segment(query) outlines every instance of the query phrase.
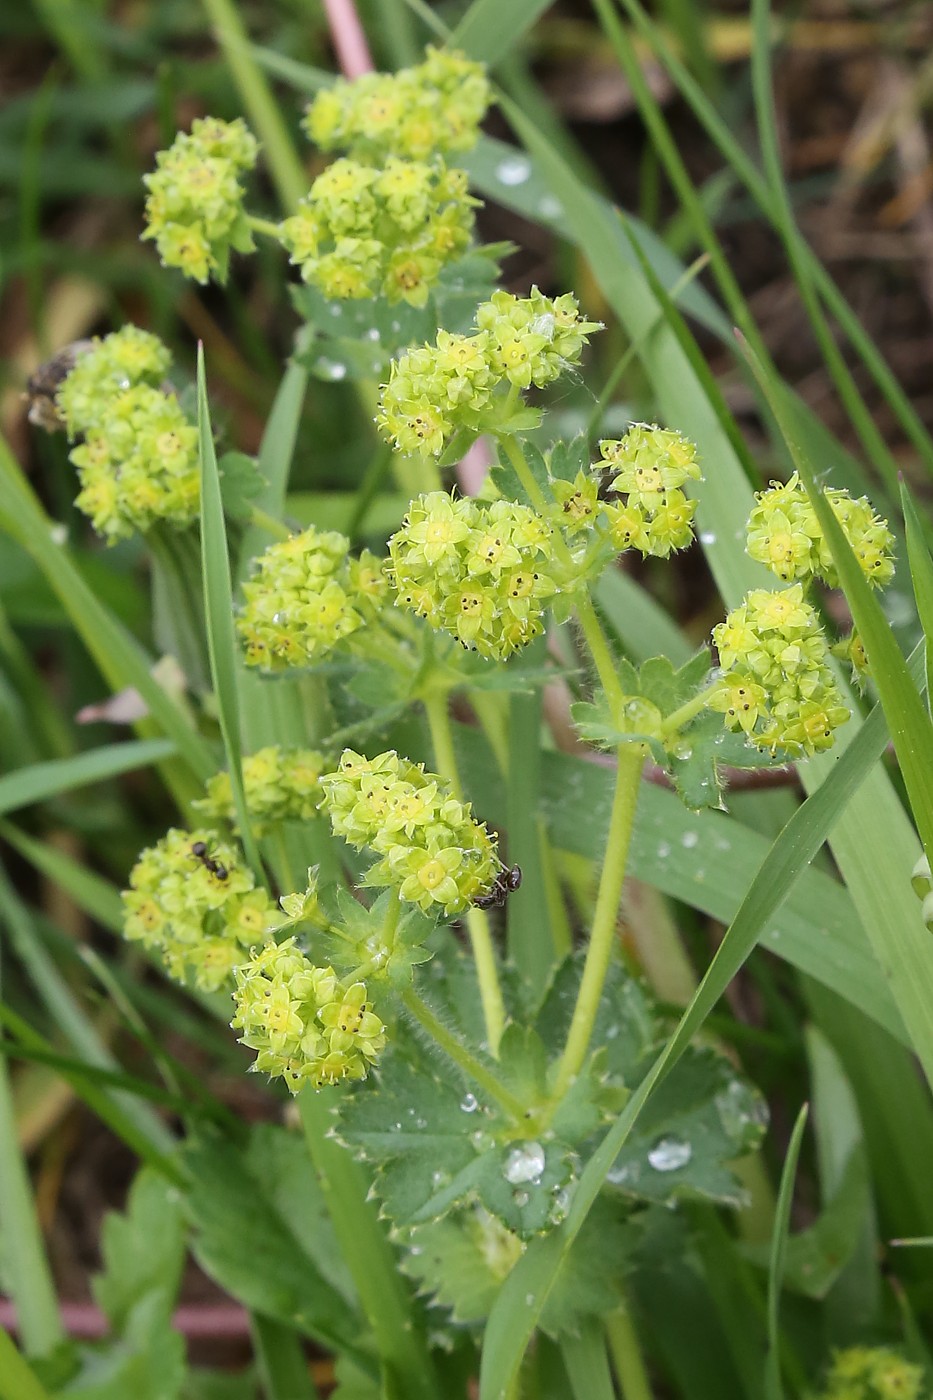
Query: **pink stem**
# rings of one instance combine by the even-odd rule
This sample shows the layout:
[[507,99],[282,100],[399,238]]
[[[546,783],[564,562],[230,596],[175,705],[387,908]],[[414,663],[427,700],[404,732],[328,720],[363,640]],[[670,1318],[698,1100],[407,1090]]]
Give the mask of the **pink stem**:
[[[249,1319],[245,1310],[234,1304],[184,1304],[177,1308],[172,1318],[174,1329],[188,1338],[217,1339],[231,1337],[247,1337],[249,1333]],[[61,1304],[62,1320],[68,1335],[92,1339],[104,1337],[111,1331],[110,1324],[101,1310],[91,1303],[77,1302],[65,1302]],[[16,1309],[11,1301],[0,1298],[0,1326],[9,1331],[17,1331]]]
[[365,33],[356,10],[354,0],[324,0],[324,7],[337,57],[343,74],[350,80],[375,70]]
[[456,473],[459,485],[464,495],[476,495],[481,487],[492,462],[492,450],[488,438],[480,437],[472,444],[456,467]]

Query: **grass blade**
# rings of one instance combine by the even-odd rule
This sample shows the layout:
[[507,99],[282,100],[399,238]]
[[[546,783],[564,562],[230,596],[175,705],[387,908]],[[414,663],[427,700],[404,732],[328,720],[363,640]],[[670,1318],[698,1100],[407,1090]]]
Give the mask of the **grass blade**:
[[51,1400],[49,1393],[40,1382],[31,1368],[14,1345],[7,1332],[0,1327],[0,1400]]
[[178,751],[174,743],[166,738],[128,742],[105,746],[73,757],[34,764],[0,777],[0,816],[18,809],[60,794],[156,763]]
[[317,1400],[319,1393],[313,1382],[301,1339],[294,1329],[275,1319],[253,1311],[250,1315],[250,1324],[260,1377],[267,1400]]
[[590,1319],[580,1325],[576,1335],[569,1335],[561,1339],[560,1348],[574,1400],[614,1400],[615,1392],[610,1371],[605,1338],[599,1322],[595,1319]]
[[174,744],[193,775],[203,783],[217,768],[210,746],[198,735],[188,716],[151,675],[152,662],[135,639],[101,604],[64,547],[56,540],[53,525],[29,488],[6,444],[0,439],[0,480],[3,484],[0,524],[32,557],[54,591],[104,678],[115,691],[128,687],[136,688],[149,709],[151,720],[140,724],[140,731],[150,736],[154,722]]
[[237,677],[239,656],[235,636],[231,573],[221,491],[207,398],[203,346],[199,346],[197,370],[199,451],[201,472],[201,531],[204,598],[211,672],[220,721],[240,837],[247,859],[258,879],[263,880],[261,858],[252,832],[242,777],[242,752]]
[[923,527],[906,484],[901,482],[901,496],[906,526],[906,536],[909,564],[917,608],[925,639],[925,657],[928,709],[933,701],[933,564],[924,534]]
[[793,1194],[800,1151],[808,1114],[808,1105],[804,1104],[799,1113],[792,1132],[782,1172],[769,1260],[767,1317],[769,1348],[765,1363],[765,1400],[783,1400],[784,1393],[780,1371],[780,1350],[779,1309]]
[[492,65],[505,56],[550,5],[551,0],[509,0],[508,5],[499,0],[474,0],[450,37],[451,46],[467,53],[470,57]]
[[0,836],[37,870],[65,892],[81,910],[88,914],[104,928],[121,937],[125,920],[119,892],[114,885],[56,847],[30,837],[8,822],[0,821]]

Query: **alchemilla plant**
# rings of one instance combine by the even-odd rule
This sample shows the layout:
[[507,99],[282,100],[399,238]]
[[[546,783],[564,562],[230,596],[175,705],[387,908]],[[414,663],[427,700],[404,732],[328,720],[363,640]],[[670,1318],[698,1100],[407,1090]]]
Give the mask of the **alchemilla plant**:
[[[374,1265],[333,1217],[354,1277],[323,1340],[340,1351],[343,1308],[368,1307],[366,1269],[399,1268],[430,1308],[432,1352],[421,1312],[391,1273],[410,1313],[394,1359],[383,1323],[346,1355],[365,1379],[339,1395],[417,1394],[409,1382],[371,1386],[376,1351],[385,1377],[417,1343],[444,1381],[421,1378],[419,1395],[465,1396],[485,1320],[530,1247],[582,1210],[558,1283],[539,1310],[540,1332],[562,1345],[610,1317],[623,1330],[628,1282],[681,1202],[741,1204],[757,1179],[753,1155],[767,1125],[763,1099],[714,1038],[687,1050],[590,1190],[605,1133],[639,1092],[671,1030],[669,999],[619,946],[620,912],[645,771],[674,788],[691,811],[723,807],[723,770],[803,762],[831,748],[851,716],[834,656],[844,655],[867,684],[872,663],[858,637],[828,634],[817,584],[838,585],[835,548],[798,476],[760,492],[747,524],[747,548],[762,577],[686,663],[626,657],[600,606],[600,588],[620,559],[655,569],[693,544],[698,498],[718,466],[672,425],[632,421],[615,437],[558,439],[552,391],[574,381],[601,326],[572,295],[495,287],[497,249],[476,247],[476,200],[456,159],[473,145],[492,95],[483,67],[452,51],[430,48],[423,62],[399,73],[338,82],[310,103],[304,128],[318,150],[334,156],[280,223],[249,212],[259,145],[243,120],[198,119],[161,154],[146,181],[146,231],[164,265],[199,283],[223,282],[260,239],[280,249],[304,323],[298,362],[314,368],[341,326],[342,374],[356,385],[410,500],[380,554],[357,549],[345,533],[314,523],[294,528],[284,496],[276,513],[258,475],[221,472],[220,487],[239,579],[230,639],[238,654],[221,679],[214,646],[203,655],[216,695],[190,675],[195,728],[217,760],[196,792],[180,789],[181,822],[139,855],[123,895],[124,934],[224,1017],[278,1104],[293,1096],[328,1191],[356,1191],[362,1244],[386,1224]],[[154,335],[130,326],[88,344],[58,389],[57,408],[80,484],[75,503],[108,544],[139,534],[157,550],[193,543],[214,458],[205,402],[198,420],[172,382],[169,353]],[[579,886],[545,821],[502,794],[523,790],[509,708],[521,696],[536,727],[544,688],[599,764],[605,836],[594,894]],[[869,502],[833,488],[824,495],[871,587],[893,577],[893,535]],[[912,1368],[885,1351],[839,1353],[828,1370],[826,1396],[918,1395]],[[474,495],[459,487],[455,464],[482,438],[492,465]],[[204,1266],[223,1274],[215,1241],[203,1237]]]

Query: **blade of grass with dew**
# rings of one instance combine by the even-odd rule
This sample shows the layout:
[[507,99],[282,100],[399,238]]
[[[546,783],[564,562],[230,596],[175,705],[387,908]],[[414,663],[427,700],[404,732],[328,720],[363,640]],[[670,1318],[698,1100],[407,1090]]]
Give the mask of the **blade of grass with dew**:
[[[28,1355],[40,1356],[51,1353],[64,1339],[54,1286],[45,1251],[25,1163],[19,1146],[16,1117],[7,1064],[0,1053],[0,1227],[4,1244],[5,1282],[16,1305],[20,1335]],[[0,1384],[7,1373],[5,1365],[0,1365]],[[4,1039],[0,1035],[0,1052],[4,1049]],[[11,1395],[11,1400],[20,1400],[20,1395]]]
[[506,1400],[525,1351],[567,1255],[614,1162],[651,1093],[676,1064],[758,942],[763,931],[821,846],[864,779],[864,739],[861,734],[838,759],[829,777],[802,804],[771,846],[698,988],[665,1047],[585,1167],[565,1222],[549,1235],[532,1242],[505,1281],[492,1309],[486,1331],[480,1377],[480,1400]]
[[906,484],[901,481],[901,495],[905,521],[908,557],[914,594],[925,641],[925,658],[928,711],[933,702],[933,564],[924,534],[923,526]]
[[224,513],[207,396],[203,347],[199,345],[197,373],[199,451],[201,475],[201,540],[205,614],[212,681],[218,710],[239,834],[249,864],[260,883],[264,878],[260,855],[252,831],[242,776],[242,750],[237,680],[238,656],[235,634],[231,576]]
[[[29,911],[19,898],[1,863],[0,865],[0,920],[6,927],[12,948],[30,980],[36,993],[67,1043],[88,1064],[112,1071],[119,1070],[118,1063],[106,1048],[96,1029],[78,1003],[37,934]],[[174,1143],[172,1135],[158,1117],[145,1105],[129,1095],[114,1095],[114,1104],[160,1152],[171,1153]]]
[[450,43],[453,48],[463,50],[472,58],[494,66],[496,62],[507,54],[550,5],[551,0],[509,0],[508,5],[499,0],[473,0],[451,35]]
[[311,1160],[319,1175],[328,1210],[344,1258],[373,1331],[380,1358],[388,1373],[387,1394],[405,1395],[410,1400],[436,1400],[438,1393],[433,1363],[408,1288],[397,1267],[395,1255],[379,1221],[375,1207],[367,1197],[367,1182],[360,1168],[348,1152],[333,1140],[331,1111],[325,1093],[298,1097],[298,1109]]
[[[698,84],[667,43],[661,30],[649,17],[639,0],[615,0],[626,11],[634,26],[722,155],[744,184],[765,216],[777,228],[778,218],[768,183]],[[905,433],[933,474],[933,440],[891,370],[832,278],[795,228],[800,254],[809,264],[810,272],[821,295],[870,373]]]
[[[871,658],[872,676],[880,698],[920,836],[928,857],[933,853],[933,789],[928,778],[933,771],[933,727],[904,658],[839,521],[816,480],[815,473],[786,406],[783,387],[774,381],[747,346],[746,354],[784,436],[827,543],[853,615],[855,626]],[[914,898],[907,919],[881,927],[865,925],[881,965],[885,969],[929,1082],[933,1083],[933,944],[920,919],[919,906]],[[878,844],[886,833],[876,827]]]
[[176,745],[167,738],[126,742],[105,746],[64,759],[52,760],[16,770],[0,777],[0,816],[18,809],[72,790],[146,767],[176,753]]
[[79,908],[106,929],[119,936],[123,934],[124,916],[120,893],[113,884],[64,852],[49,844],[29,836],[11,823],[0,821],[0,836],[37,870],[70,897]]
[[615,1394],[603,1331],[599,1322],[592,1317],[581,1323],[576,1334],[561,1337],[560,1348],[574,1400],[614,1400]]
[[769,1263],[768,1290],[768,1352],[765,1360],[764,1389],[766,1400],[784,1400],[784,1390],[781,1377],[779,1311],[792,1201],[801,1146],[808,1115],[808,1105],[804,1104],[797,1117],[789,1143],[782,1172]]
[[151,660],[130,633],[102,606],[62,544],[57,541],[56,529],[27,485],[20,469],[5,443],[0,439],[0,481],[5,489],[0,500],[0,524],[31,556],[57,596],[102,675],[115,691],[127,687],[135,687],[148,707],[152,719],[139,723],[139,732],[150,738],[155,725],[174,743],[191,773],[202,782],[213,773],[216,765],[209,745],[198,735],[188,716],[151,675]]
[[[642,345],[640,357],[667,423],[682,430],[699,446],[701,463],[707,463],[706,480],[696,483],[701,544],[727,605],[736,606],[750,587],[773,585],[773,576],[749,559],[744,549],[745,527],[753,496],[725,431],[672,330],[664,326]],[[890,780],[880,765],[870,774],[832,830],[829,843],[912,1035],[911,1020],[925,1026],[916,986],[888,956],[902,943],[905,929],[916,929],[919,919],[907,876],[916,858],[917,837]],[[510,122],[540,163],[565,208],[606,297],[631,336],[638,337],[657,315],[657,304],[640,271],[617,257],[613,238],[599,205],[514,107],[504,104]],[[804,783],[811,791],[840,762],[834,754],[815,757],[798,767]],[[838,734],[836,750],[853,743],[859,727],[854,719]],[[849,694],[845,681],[839,681],[843,694]]]
[[53,1400],[14,1344],[6,1331],[0,1327],[0,1400]]

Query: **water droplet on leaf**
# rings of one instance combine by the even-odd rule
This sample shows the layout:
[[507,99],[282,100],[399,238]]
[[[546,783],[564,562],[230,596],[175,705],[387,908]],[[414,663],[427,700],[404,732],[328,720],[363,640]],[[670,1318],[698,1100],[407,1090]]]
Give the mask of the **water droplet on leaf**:
[[526,1182],[537,1183],[544,1171],[546,1159],[543,1147],[537,1142],[528,1142],[510,1151],[506,1159],[503,1170],[506,1180],[514,1185]]
[[517,154],[502,160],[496,168],[496,176],[500,182],[508,186],[514,186],[525,182],[531,174],[531,163],[524,155]]
[[647,1154],[650,1167],[660,1172],[667,1172],[677,1170],[687,1165],[692,1157],[692,1148],[690,1142],[673,1135],[662,1137]]

